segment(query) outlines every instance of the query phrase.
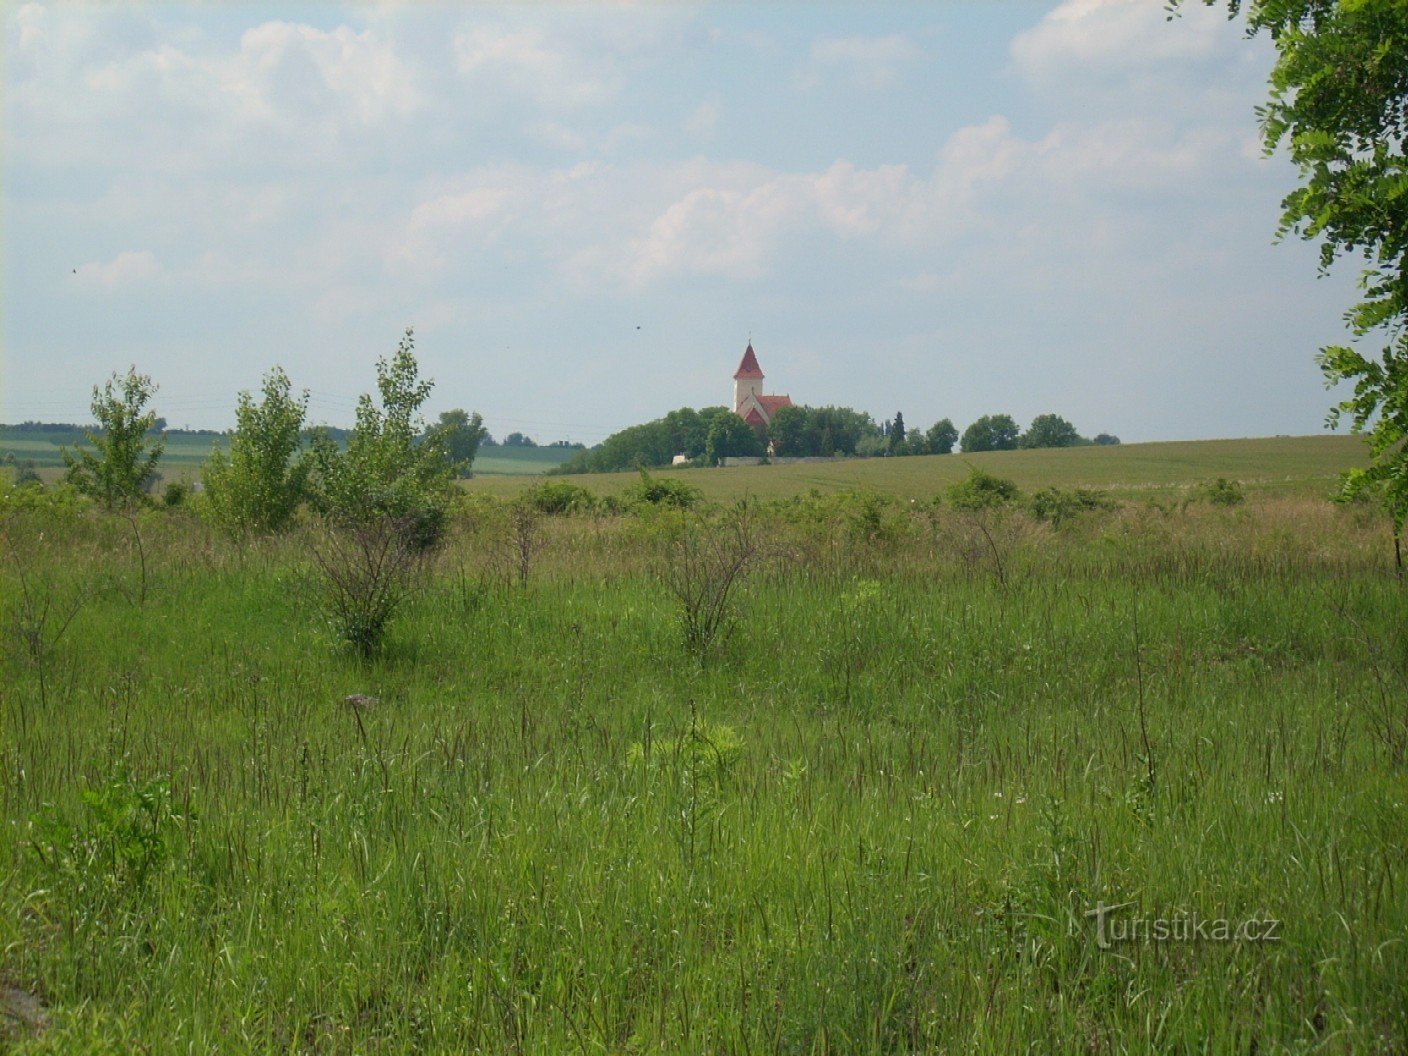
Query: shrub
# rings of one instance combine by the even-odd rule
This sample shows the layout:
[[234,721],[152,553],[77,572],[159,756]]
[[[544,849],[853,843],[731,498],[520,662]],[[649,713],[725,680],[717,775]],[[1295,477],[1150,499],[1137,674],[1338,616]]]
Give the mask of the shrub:
[[321,578],[319,596],[322,609],[337,637],[363,659],[371,659],[384,649],[386,632],[393,615],[417,588],[425,567],[427,549],[413,524],[384,515],[351,522],[325,524],[316,532],[310,547]]
[[973,467],[966,479],[949,487],[946,494],[950,505],[959,510],[976,510],[1008,506],[1020,498],[1020,491],[1014,482],[990,474]]
[[1245,495],[1241,483],[1223,478],[1218,478],[1214,481],[1204,484],[1201,490],[1204,497],[1210,504],[1227,507],[1238,505],[1245,501]]
[[1115,504],[1109,496],[1101,492],[1083,488],[1066,491],[1053,487],[1040,490],[1031,496],[1027,504],[1028,511],[1037,519],[1059,526],[1083,512],[1113,509]]
[[530,487],[522,496],[522,501],[544,515],[559,515],[593,511],[597,504],[596,496],[588,489],[570,482],[544,480]]
[[189,494],[191,488],[185,481],[171,481],[166,483],[163,492],[163,504],[168,508],[174,508],[183,505]]
[[697,505],[703,498],[701,489],[675,478],[654,478],[645,469],[640,468],[640,481],[626,489],[625,495],[628,502],[681,509],[690,509]]
[[719,521],[709,522],[693,514],[666,540],[659,576],[677,602],[680,626],[685,649],[703,663],[711,647],[729,632],[735,619],[733,594],[759,550],[752,507],[742,502]]

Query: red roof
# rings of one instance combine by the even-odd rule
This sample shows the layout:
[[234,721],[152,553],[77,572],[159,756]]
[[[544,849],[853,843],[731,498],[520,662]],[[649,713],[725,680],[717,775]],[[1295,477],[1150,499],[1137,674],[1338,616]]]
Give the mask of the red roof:
[[756,398],[771,419],[779,409],[794,405],[789,395],[760,395]]
[[762,379],[764,376],[750,342],[743,356],[738,372],[734,375],[734,379]]
[[743,420],[750,425],[757,426],[763,426],[767,424],[766,422],[755,407],[750,407],[747,414]]

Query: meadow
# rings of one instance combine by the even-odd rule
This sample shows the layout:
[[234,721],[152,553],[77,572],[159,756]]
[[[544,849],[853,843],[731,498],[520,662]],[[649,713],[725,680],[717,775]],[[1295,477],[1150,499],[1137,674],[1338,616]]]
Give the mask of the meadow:
[[[1408,1047],[1408,608],[1381,514],[1327,498],[1349,448],[1271,440],[1298,463],[1192,451],[1084,450],[1085,466],[1041,478],[1063,451],[998,462],[1026,488],[1104,481],[1118,502],[1052,523],[1021,507],[966,512],[936,498],[965,460],[920,458],[678,474],[706,490],[793,474],[798,485],[737,507],[519,517],[480,480],[459,501],[448,538],[393,625],[386,654],[367,663],[342,650],[320,608],[316,526],[239,547],[213,534],[191,508],[145,511],[132,521],[59,499],[3,499],[3,677],[0,698],[0,1050],[18,1053],[1403,1053]],[[726,633],[707,648],[685,648],[679,572],[736,554],[749,542]],[[1189,485],[1225,474],[1248,480],[1245,502],[1219,506]]]

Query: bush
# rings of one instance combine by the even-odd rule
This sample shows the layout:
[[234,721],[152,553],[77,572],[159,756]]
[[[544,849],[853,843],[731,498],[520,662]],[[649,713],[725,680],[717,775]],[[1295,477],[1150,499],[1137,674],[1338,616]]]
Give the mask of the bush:
[[163,503],[168,509],[182,506],[189,495],[190,491],[189,485],[183,481],[173,481],[166,483],[163,492]]
[[530,487],[522,496],[522,501],[544,515],[560,515],[594,511],[597,505],[596,496],[587,488],[565,481],[550,481],[544,480]]
[[1069,491],[1063,491],[1053,486],[1036,492],[1028,501],[1027,508],[1036,519],[1059,526],[1083,512],[1113,509],[1116,503],[1107,495],[1090,489],[1080,488]]
[[383,515],[352,523],[327,523],[316,533],[310,547],[321,578],[320,605],[337,637],[363,659],[372,659],[384,649],[386,631],[393,616],[419,585],[428,550],[413,523]]
[[703,498],[701,489],[675,478],[653,478],[643,467],[640,471],[640,481],[625,490],[627,502],[680,509],[690,509],[697,505]]
[[1201,490],[1204,498],[1213,505],[1229,507],[1241,504],[1245,501],[1245,495],[1241,483],[1223,478],[1217,478],[1217,480],[1204,484]]
[[949,487],[946,494],[950,505],[959,510],[976,510],[1008,506],[1020,498],[1020,491],[1014,482],[995,476],[973,467],[966,479]]
[[662,557],[660,577],[678,604],[680,625],[685,649],[703,663],[713,645],[727,635],[735,619],[733,593],[759,551],[752,507],[741,503],[718,523],[707,522],[692,514],[667,541]]

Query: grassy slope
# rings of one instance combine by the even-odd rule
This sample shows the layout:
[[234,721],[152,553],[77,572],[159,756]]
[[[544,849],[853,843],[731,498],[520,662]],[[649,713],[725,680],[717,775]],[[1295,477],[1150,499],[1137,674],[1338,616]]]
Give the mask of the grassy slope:
[[[657,472],[678,476],[700,487],[710,499],[729,500],[747,494],[763,497],[788,496],[815,488],[823,492],[865,488],[902,498],[925,498],[966,475],[971,465],[1014,480],[1023,488],[1088,486],[1128,491],[1193,485],[1221,476],[1262,487],[1329,487],[1341,472],[1366,461],[1363,440],[1350,436],[1322,436],[1132,444],[1118,446],[885,459],[858,459],[826,463]],[[603,495],[618,492],[635,481],[634,473],[564,476]],[[499,495],[512,495],[529,485],[528,481],[503,478],[473,482],[469,487]]]

